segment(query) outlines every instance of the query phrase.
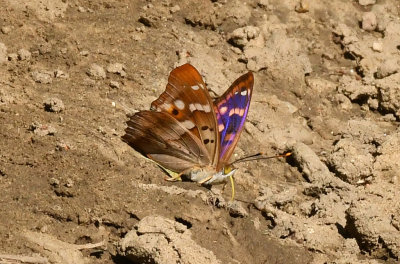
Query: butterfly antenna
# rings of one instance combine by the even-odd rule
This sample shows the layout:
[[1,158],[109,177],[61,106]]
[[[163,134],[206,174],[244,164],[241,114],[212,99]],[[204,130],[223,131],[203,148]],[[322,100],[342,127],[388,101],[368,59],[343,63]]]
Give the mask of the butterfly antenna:
[[238,163],[250,161],[257,160],[269,159],[276,158],[284,157],[285,158],[290,156],[293,154],[290,152],[285,152],[285,153],[273,156],[265,156],[266,154],[262,152],[260,152],[249,156],[238,159],[231,163],[231,165]]

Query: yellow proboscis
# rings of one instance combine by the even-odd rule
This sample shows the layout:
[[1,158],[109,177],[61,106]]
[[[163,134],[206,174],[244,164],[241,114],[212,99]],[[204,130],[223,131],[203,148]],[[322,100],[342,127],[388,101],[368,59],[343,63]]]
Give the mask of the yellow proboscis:
[[232,192],[231,201],[232,201],[234,200],[235,192],[234,182],[233,175],[231,175],[230,178]]

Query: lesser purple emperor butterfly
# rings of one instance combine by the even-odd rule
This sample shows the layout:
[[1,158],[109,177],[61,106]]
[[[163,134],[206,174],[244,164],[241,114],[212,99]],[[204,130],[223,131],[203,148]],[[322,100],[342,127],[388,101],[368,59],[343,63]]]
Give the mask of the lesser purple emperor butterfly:
[[127,123],[126,134],[122,137],[125,142],[145,156],[153,160],[175,177],[186,176],[191,180],[203,184],[211,184],[223,182],[237,171],[228,163],[231,156],[242,132],[250,104],[254,80],[253,74],[249,72],[238,78],[223,95],[213,102],[199,72],[191,64],[185,64],[171,71],[166,89],[151,105],[151,109],[147,111],[141,111],[133,115]]

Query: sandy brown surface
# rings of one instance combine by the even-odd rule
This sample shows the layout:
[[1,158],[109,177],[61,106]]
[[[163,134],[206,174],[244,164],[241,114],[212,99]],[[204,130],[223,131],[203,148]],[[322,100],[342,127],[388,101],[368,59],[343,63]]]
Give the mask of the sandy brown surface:
[[[32,0],[28,1],[0,0],[0,263],[382,263],[396,263],[400,256],[400,128],[400,6],[397,0],[319,1],[294,0],[148,1],[106,0],[100,1]],[[262,151],[274,154],[290,149],[294,155],[286,161],[281,159],[243,163],[236,175],[236,201],[231,204],[229,184],[221,194],[221,185],[208,189],[191,182],[166,183],[163,171],[120,140],[126,126],[126,114],[146,109],[164,91],[169,72],[175,67],[188,62],[199,70],[213,95],[221,95],[236,78],[251,69],[255,76],[254,93],[247,122],[234,154],[236,158]]]

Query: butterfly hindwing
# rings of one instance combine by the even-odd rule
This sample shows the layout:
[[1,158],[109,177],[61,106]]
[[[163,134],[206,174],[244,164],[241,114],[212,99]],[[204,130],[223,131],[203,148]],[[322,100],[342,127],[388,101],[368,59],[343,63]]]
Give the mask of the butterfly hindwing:
[[191,133],[198,138],[205,147],[212,164],[216,164],[218,160],[219,135],[216,127],[217,123],[216,117],[213,111],[213,103],[205,84],[199,72],[190,64],[185,64],[171,71],[166,89],[151,105],[151,109],[157,111],[167,113],[175,119],[187,129]]
[[127,123],[128,127],[125,130],[126,134],[121,138],[135,149],[140,152],[145,156],[153,160],[165,168],[178,173],[196,166],[202,166],[210,164],[210,160],[206,149],[199,139],[193,135],[179,122],[168,114],[163,112],[147,111],[142,111],[133,115]]
[[254,82],[254,75],[250,72],[243,75],[236,80],[224,94],[215,101],[214,106],[214,111],[215,111],[218,123],[218,130],[220,134],[219,160],[217,167],[217,171],[219,170],[229,163],[229,160],[238,141],[246,119],[250,104]]

